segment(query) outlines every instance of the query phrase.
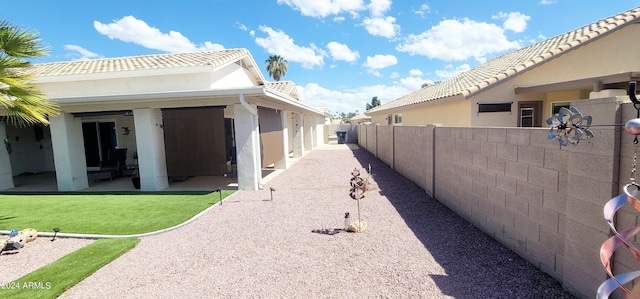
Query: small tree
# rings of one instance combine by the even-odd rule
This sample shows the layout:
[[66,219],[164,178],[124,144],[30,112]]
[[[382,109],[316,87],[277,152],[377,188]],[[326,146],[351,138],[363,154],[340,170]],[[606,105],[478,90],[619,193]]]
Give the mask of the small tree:
[[367,103],[366,106],[366,110],[369,110],[377,106],[380,106],[381,104],[381,103],[377,96],[372,98],[371,103]]

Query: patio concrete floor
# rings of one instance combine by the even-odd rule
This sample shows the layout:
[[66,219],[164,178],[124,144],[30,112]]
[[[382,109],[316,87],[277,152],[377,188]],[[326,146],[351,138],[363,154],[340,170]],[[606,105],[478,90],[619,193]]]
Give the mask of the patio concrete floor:
[[[170,181],[168,187],[161,192],[184,191],[210,191],[220,188],[227,190],[238,190],[237,177],[237,172],[233,164],[233,171],[226,176],[201,176],[189,177],[183,181]],[[44,172],[42,173],[21,175],[13,177],[15,187],[10,189],[2,190],[0,192],[58,192],[55,172]],[[130,177],[125,176],[115,178],[112,180],[94,180],[91,174],[88,173],[89,187],[78,191],[81,192],[123,192],[136,191]],[[262,169],[262,182],[266,184],[270,180],[284,170],[267,167]],[[337,145],[337,137],[334,135],[329,136],[329,144],[318,146],[323,149],[332,148],[332,145]],[[358,147],[355,145],[351,144],[336,147],[343,150],[345,147]],[[300,158],[294,158],[290,157],[291,164],[297,162]]]

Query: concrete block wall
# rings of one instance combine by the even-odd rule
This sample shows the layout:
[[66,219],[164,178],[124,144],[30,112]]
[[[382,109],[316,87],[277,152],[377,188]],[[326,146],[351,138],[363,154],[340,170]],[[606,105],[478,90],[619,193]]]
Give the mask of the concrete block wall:
[[358,136],[359,134],[358,142],[359,146],[368,150],[369,152],[367,145],[367,136],[366,132],[367,132],[369,126],[363,125],[359,125],[358,128]]
[[425,149],[427,146],[427,131],[425,127],[414,127],[394,126],[393,141],[394,147],[393,152],[394,170],[424,189],[426,187],[425,183],[426,163],[426,154]]
[[[376,140],[378,157],[397,171],[425,189],[427,193],[509,248],[562,283],[564,287],[578,297],[594,298],[598,287],[607,277],[599,258],[600,245],[611,235],[602,214],[604,204],[619,193],[629,180],[634,151],[633,137],[621,131],[619,126],[595,126],[591,128],[596,138],[582,141],[576,146],[561,147],[557,141],[547,139],[549,128],[483,128],[445,127],[430,125],[425,127],[377,126]],[[609,98],[574,102],[583,115],[593,115],[594,124],[618,124],[635,117],[637,112],[630,103],[621,103],[625,98]],[[638,269],[636,260],[622,249],[615,254],[614,273],[622,273]],[[619,212],[616,220],[621,227],[629,228],[640,223],[635,210],[627,206]]]
[[367,138],[366,136],[367,144],[367,150],[377,157],[377,127],[379,126],[367,126]]
[[435,175],[435,198],[442,202],[480,229],[558,280],[563,276],[564,239],[566,212],[566,199],[563,191],[567,175],[567,149],[547,139],[548,129],[501,128],[436,128]]
[[377,157],[388,165],[393,169],[394,167],[393,157],[394,153],[393,142],[394,126],[377,126],[377,133],[376,137],[377,141]]

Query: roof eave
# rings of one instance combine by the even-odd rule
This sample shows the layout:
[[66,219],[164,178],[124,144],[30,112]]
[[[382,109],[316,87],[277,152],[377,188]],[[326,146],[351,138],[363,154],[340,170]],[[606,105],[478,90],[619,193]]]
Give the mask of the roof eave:
[[300,109],[300,111],[305,111],[310,112],[314,114],[319,115],[325,117],[325,112],[317,109],[311,106],[307,105],[302,102],[295,99],[291,97],[265,87],[263,90],[265,95],[271,98],[274,98],[282,102],[287,105],[296,107]]
[[367,111],[363,113],[370,116],[382,114],[387,114],[391,113],[404,111],[412,109],[420,108],[440,104],[449,103],[468,99],[461,93],[447,97],[435,99],[418,103],[385,109],[379,110],[372,112]]

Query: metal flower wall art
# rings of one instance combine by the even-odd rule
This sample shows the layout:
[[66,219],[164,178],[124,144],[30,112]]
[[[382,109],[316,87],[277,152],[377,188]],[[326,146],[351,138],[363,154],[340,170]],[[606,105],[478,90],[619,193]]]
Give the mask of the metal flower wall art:
[[569,144],[577,145],[581,139],[589,139],[594,137],[593,133],[589,130],[592,122],[592,116],[584,116],[575,108],[568,109],[564,107],[560,109],[558,114],[553,116],[546,120],[547,124],[551,127],[547,137],[550,139],[557,139],[561,146],[565,146]]

